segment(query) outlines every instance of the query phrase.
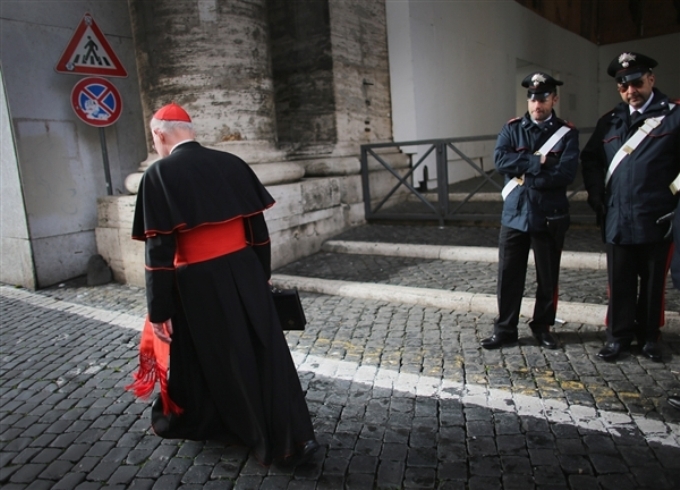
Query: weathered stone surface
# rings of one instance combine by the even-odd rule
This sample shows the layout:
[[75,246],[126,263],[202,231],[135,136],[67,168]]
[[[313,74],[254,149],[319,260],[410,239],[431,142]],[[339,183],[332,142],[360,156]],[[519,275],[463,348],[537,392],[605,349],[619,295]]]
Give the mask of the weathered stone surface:
[[[192,117],[199,142],[238,155],[250,165],[278,202],[266,215],[274,244],[273,263],[275,267],[317,251],[325,239],[363,220],[363,195],[360,177],[359,144],[391,140],[391,117],[385,7],[384,2],[356,0],[338,3],[325,0],[303,3],[280,0],[217,0],[164,2],[131,0],[129,5],[140,77],[142,104],[146,121],[161,104],[174,100],[184,105]],[[98,251],[111,265],[116,281],[143,285],[143,245],[128,240],[135,200],[128,195],[119,202],[99,201]],[[380,182],[390,175],[375,159],[369,159],[372,199],[380,199],[392,186]],[[409,163],[407,155],[389,150],[375,150],[402,173]],[[138,172],[127,179],[126,188],[135,193],[142,175]],[[148,156],[141,170],[156,159],[147,127]],[[400,189],[388,204],[402,198]],[[286,154],[297,159],[286,162]]]
[[266,143],[275,141],[274,99],[270,63],[268,28],[265,0],[218,0],[198,2],[190,0],[179,0],[171,2],[133,0],[129,3],[138,64],[143,105],[146,121],[161,104],[174,100],[185,106],[194,119],[197,133],[203,136],[207,144],[235,141],[261,141]]
[[256,164],[250,166],[264,186],[268,185],[281,184],[289,182],[294,182],[300,180],[305,174],[305,170],[303,166],[294,162],[287,163],[278,163]]
[[112,272],[108,264],[100,254],[96,254],[91,256],[87,264],[87,282],[88,286],[96,286],[105,284],[111,281],[113,277]]
[[98,213],[98,226],[105,228],[121,228],[130,231],[132,227],[133,216],[136,200],[136,196],[108,196],[97,199]]
[[[390,140],[392,136],[385,7],[382,1],[367,2],[360,0],[337,2],[326,0],[303,3],[280,0],[268,2],[272,45],[272,60],[279,142],[289,153],[297,155],[322,155],[332,153],[349,142],[353,144]],[[345,162],[334,162],[340,166],[340,171],[333,174],[346,173]],[[343,148],[342,155],[356,154],[356,149],[348,154]],[[329,175],[328,169],[323,169],[325,175]]]
[[[325,240],[347,228],[363,221],[363,208],[360,176],[353,175],[346,177],[307,179],[292,183],[268,186],[269,191],[277,202],[275,206],[264,213],[266,217],[273,244],[272,253],[272,265],[277,267],[318,251]],[[136,196],[118,196],[99,199],[99,222],[96,230],[97,250],[111,267],[114,278],[117,282],[138,286],[144,286],[144,243],[131,239],[131,228]],[[258,169],[266,170],[271,164],[257,165]],[[299,165],[290,163],[292,171],[299,170]]]
[[336,123],[339,141],[350,141],[358,144],[375,142],[388,141],[392,138],[391,109],[385,7],[385,2],[368,2],[361,0],[349,0],[341,2],[329,2],[329,15],[331,26],[331,42],[333,57],[333,67],[334,89],[336,100]]

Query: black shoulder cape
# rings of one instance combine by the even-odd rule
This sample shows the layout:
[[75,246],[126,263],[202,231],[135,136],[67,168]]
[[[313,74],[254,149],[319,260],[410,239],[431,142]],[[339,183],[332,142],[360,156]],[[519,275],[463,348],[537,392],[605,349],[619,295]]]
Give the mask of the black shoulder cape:
[[246,217],[263,211],[274,204],[274,200],[248,165],[234,154],[206,148],[194,141],[179,146],[168,156],[152,164],[145,172],[140,182],[132,229],[132,238],[142,240],[157,234],[167,234],[177,230],[188,230],[203,224],[223,222],[241,216]]

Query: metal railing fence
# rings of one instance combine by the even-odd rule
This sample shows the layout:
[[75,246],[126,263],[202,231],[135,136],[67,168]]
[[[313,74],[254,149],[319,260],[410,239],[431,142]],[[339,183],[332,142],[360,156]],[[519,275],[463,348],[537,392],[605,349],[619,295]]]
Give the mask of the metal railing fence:
[[[471,213],[460,212],[466,204],[470,203],[485,185],[490,185],[493,190],[493,199],[484,202],[499,202],[502,188],[502,179],[495,169],[487,172],[460,148],[461,144],[495,141],[498,135],[484,135],[482,136],[379,143],[361,145],[361,176],[366,220],[403,220],[428,221],[437,220],[442,227],[445,222],[460,220],[487,220],[500,218],[501,203],[495,206],[479,205],[477,210]],[[450,198],[449,169],[449,150],[475,171],[477,177],[481,177],[472,190],[463,192],[464,196],[454,204]],[[436,159],[436,201],[427,198],[433,194],[425,190],[419,190],[413,184],[414,173],[427,159],[434,152]],[[369,157],[376,161],[396,179],[395,185],[381,197],[376,197],[370,186]],[[407,170],[394,168],[377,150],[393,149],[397,151],[405,147],[418,147],[420,156],[416,162],[412,162]],[[568,196],[570,200],[575,198],[584,187],[581,185],[569,190]],[[421,206],[408,206],[402,205],[410,195]],[[408,196],[398,196],[397,192],[403,188],[408,191]],[[592,132],[592,128],[580,130],[581,134]]]

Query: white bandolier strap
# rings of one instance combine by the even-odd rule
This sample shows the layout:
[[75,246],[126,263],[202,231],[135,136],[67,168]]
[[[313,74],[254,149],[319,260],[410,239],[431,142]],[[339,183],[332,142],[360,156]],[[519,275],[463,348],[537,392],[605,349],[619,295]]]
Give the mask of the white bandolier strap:
[[[567,133],[572,129],[568,126],[564,125],[557,130],[541,147],[534,155],[546,155],[563,137]],[[507,197],[516,187],[523,185],[524,181],[524,174],[520,177],[514,177],[506,184],[502,190],[502,197],[505,201]]]
[[678,175],[672,183],[671,182],[670,188],[673,194],[677,194],[680,190],[680,174],[678,174]]
[[[607,185],[613,174],[623,159],[634,151],[649,133],[660,125],[665,116],[664,115],[653,118],[646,119],[644,123],[621,147],[614,156],[608,168],[605,180],[605,185]],[[669,104],[669,109],[672,110],[675,106],[675,104]]]

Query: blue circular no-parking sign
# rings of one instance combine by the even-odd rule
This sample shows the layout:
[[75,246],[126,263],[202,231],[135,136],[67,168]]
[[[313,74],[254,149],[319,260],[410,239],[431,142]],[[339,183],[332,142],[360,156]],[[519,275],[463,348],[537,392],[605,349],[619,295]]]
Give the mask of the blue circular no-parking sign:
[[77,116],[83,121],[91,126],[100,127],[105,127],[114,124],[118,119],[122,111],[122,100],[118,91],[114,85],[106,79],[99,77],[89,77],[81,80],[72,88],[71,99],[72,106]]

